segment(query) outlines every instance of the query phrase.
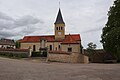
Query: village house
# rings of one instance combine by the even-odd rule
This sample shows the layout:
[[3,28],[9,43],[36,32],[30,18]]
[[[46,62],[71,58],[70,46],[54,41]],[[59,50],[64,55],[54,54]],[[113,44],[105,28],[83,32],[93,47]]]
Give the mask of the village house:
[[15,49],[15,44],[14,40],[2,38],[0,40],[0,48],[5,49],[9,49],[10,48]]
[[[71,57],[70,55],[74,54],[75,52],[75,56],[77,54],[76,58],[78,58],[80,55],[84,57],[81,53],[81,39],[80,34],[65,34],[65,23],[62,16],[60,7],[58,13],[56,20],[54,24],[54,35],[50,35],[38,36],[23,36],[25,37],[21,40],[20,41],[20,48],[22,49],[26,49],[31,48],[33,52],[34,51],[38,51],[43,50],[47,48],[50,54],[49,55],[50,59],[61,59],[59,60],[54,60],[56,61],[69,62],[67,61],[69,60],[65,61],[65,58]],[[79,62],[79,60],[75,60],[77,61],[73,61],[75,62]],[[64,59],[63,61],[61,60],[64,56]],[[70,56],[66,57],[65,56],[69,55]],[[51,53],[56,53],[54,54]],[[60,56],[61,58],[58,57]],[[72,61],[72,58],[71,59]]]
[[89,62],[94,63],[113,63],[117,61],[114,55],[107,52],[103,49],[90,50],[84,49],[83,51],[84,55],[88,56],[89,58]]

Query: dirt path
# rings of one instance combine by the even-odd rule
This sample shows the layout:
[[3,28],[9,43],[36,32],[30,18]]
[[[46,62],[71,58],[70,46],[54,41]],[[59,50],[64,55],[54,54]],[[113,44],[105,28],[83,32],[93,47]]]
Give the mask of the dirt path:
[[19,60],[13,59],[1,58],[0,56],[0,80],[120,80],[120,64],[76,64],[60,63],[42,63],[36,62],[25,60]]

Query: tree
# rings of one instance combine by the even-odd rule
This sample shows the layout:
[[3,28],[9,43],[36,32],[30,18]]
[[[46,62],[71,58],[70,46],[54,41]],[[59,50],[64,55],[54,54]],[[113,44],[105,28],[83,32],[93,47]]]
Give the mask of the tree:
[[97,46],[97,45],[92,42],[88,43],[87,47],[88,46],[87,50],[88,54],[87,55],[89,56],[89,60],[90,62],[93,58],[94,53],[95,55],[95,50]]
[[114,6],[110,7],[110,9],[108,13],[108,20],[104,28],[103,27],[103,32],[101,38],[103,39],[101,41],[103,45],[103,48],[109,53],[114,54],[112,55],[116,56],[117,60],[120,61],[120,0],[115,0],[113,5]]
[[16,48],[20,48],[20,44],[19,41],[17,41],[15,42]]
[[95,50],[97,46],[97,45],[92,42],[91,42],[89,43],[88,44],[88,48],[86,49],[91,50]]

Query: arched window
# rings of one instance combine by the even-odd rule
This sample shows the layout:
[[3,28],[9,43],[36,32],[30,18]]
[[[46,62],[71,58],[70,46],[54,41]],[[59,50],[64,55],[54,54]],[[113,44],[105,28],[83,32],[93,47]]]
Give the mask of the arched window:
[[34,44],[33,46],[33,51],[35,51],[36,50],[36,46]]
[[72,48],[68,48],[68,52],[72,52]]
[[58,30],[58,27],[56,27],[56,30]]
[[60,49],[61,48],[59,44],[58,48]]
[[63,30],[63,27],[61,27],[61,30]]
[[52,49],[52,45],[50,45],[50,52]]
[[60,26],[59,29],[60,31]]

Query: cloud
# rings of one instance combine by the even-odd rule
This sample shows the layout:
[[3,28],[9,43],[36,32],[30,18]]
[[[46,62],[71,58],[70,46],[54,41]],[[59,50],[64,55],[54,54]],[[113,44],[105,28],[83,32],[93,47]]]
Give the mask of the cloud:
[[100,40],[101,36],[100,33],[101,35],[101,31],[99,30],[97,31],[96,31],[85,33],[81,33],[81,38],[82,44],[84,47],[85,48],[89,47],[86,45],[91,42],[95,43],[97,46],[97,48],[102,48],[102,44],[100,42],[101,38]]
[[0,13],[0,29],[1,27],[0,32],[0,37],[8,38],[12,37],[23,36],[28,35],[41,28],[40,25],[41,27],[44,23],[44,21],[35,17],[28,15],[22,17],[18,19],[13,19],[12,17],[8,16],[5,14],[1,12]]
[[0,19],[0,27],[1,31],[3,29],[8,29],[13,28],[13,25],[14,21],[7,20],[1,19]]
[[86,31],[80,32],[83,33],[88,33],[92,32],[101,31],[102,29],[102,27],[97,27],[99,28],[90,29]]
[[32,16],[28,15],[24,16],[22,18],[18,19],[15,21],[15,25],[20,26],[26,26],[35,24],[39,23],[43,24],[44,22],[43,21],[36,18]]
[[2,38],[15,36],[15,34],[13,34],[13,33],[9,31],[3,30],[4,31],[0,31],[0,37]]
[[14,19],[1,12],[0,13],[0,21],[1,19],[4,20],[8,20],[13,21]]
[[12,26],[14,22],[14,19],[12,17],[8,16],[5,14],[1,12],[0,13],[0,30],[4,29],[7,28],[5,29],[10,29]]

